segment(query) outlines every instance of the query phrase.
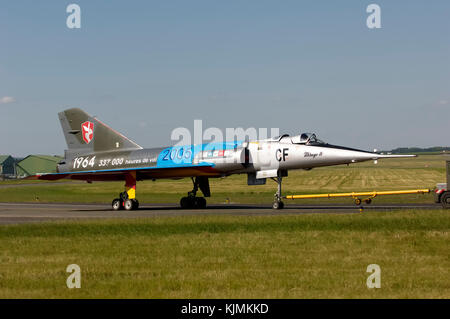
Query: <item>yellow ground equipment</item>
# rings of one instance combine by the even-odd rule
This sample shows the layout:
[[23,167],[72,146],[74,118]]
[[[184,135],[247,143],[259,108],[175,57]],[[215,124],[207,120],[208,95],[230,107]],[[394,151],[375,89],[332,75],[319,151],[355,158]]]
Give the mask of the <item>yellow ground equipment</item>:
[[288,195],[283,197],[286,199],[300,199],[323,198],[348,197],[352,197],[354,200],[356,205],[360,205],[363,201],[367,204],[371,203],[373,198],[377,196],[388,195],[393,195],[416,194],[421,194],[430,193],[430,189],[417,189],[415,190],[411,190],[389,191],[382,191],[362,192],[340,193],[318,194],[296,195]]

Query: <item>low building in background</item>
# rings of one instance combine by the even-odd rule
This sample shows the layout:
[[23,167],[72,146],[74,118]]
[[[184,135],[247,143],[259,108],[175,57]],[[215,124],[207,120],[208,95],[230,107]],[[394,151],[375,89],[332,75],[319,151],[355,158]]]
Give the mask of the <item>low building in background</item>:
[[63,159],[63,158],[59,156],[39,155],[30,155],[19,161],[16,165],[16,174],[17,178],[21,178],[42,173],[55,173],[56,171],[57,163]]
[[12,156],[8,155],[0,155],[0,179],[13,178],[15,177],[16,173],[15,165],[16,163],[15,159]]

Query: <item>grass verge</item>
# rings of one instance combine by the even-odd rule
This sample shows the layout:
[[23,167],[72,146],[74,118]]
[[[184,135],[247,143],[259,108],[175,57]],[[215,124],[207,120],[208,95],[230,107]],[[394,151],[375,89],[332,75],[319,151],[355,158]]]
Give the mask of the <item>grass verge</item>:
[[[296,216],[189,216],[128,220],[103,220],[0,226],[0,298],[450,298],[450,261],[448,251],[450,221],[448,212],[442,210],[430,211],[405,210],[392,212],[369,212],[361,214],[312,214]],[[82,289],[67,289],[65,267],[74,263],[82,268]],[[366,267],[370,264],[378,264],[381,268],[381,289],[368,289]]]

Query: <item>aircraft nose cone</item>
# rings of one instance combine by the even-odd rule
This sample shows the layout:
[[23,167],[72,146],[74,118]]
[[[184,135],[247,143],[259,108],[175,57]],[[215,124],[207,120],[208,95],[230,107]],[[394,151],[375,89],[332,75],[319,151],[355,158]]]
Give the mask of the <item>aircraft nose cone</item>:
[[349,155],[352,157],[352,161],[358,162],[361,161],[369,160],[374,159],[377,157],[377,154],[361,151],[350,151],[351,154]]
[[336,147],[335,151],[337,156],[343,160],[347,162],[353,163],[370,160],[378,158],[378,154],[364,151],[363,150],[351,149],[343,147]]

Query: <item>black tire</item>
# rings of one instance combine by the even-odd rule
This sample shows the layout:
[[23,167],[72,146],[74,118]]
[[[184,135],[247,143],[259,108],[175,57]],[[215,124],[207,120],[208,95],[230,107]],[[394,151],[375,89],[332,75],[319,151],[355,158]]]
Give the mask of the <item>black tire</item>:
[[355,198],[355,203],[356,205],[360,205],[362,201],[360,200],[362,199],[357,198],[356,200]]
[[202,197],[197,197],[195,200],[195,207],[201,209],[207,208],[206,207],[206,199]]
[[449,209],[450,207],[450,192],[446,192],[441,195],[441,203],[443,208],[445,209]]
[[367,204],[371,204],[372,200],[373,199],[369,198],[365,200],[366,205]]
[[132,200],[130,199],[128,199],[124,201],[124,205],[123,206],[125,210],[129,211],[133,210],[134,205]]
[[112,208],[114,211],[118,211],[122,209],[123,209],[122,201],[119,199],[117,198],[112,201]]
[[281,201],[274,201],[272,207],[274,209],[283,209],[284,205],[285,204]]
[[136,199],[134,199],[132,200],[133,204],[133,208],[131,209],[136,210],[139,208],[139,201]]
[[182,198],[181,198],[180,202],[180,206],[182,209],[186,209],[190,208],[190,202],[188,197],[184,197]]

